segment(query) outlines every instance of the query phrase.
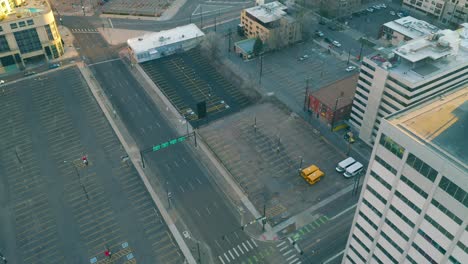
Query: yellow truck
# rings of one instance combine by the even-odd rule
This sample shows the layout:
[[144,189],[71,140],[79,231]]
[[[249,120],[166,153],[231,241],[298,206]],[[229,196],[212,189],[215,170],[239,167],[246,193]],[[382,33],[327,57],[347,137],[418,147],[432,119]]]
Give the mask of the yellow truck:
[[302,170],[301,171],[301,176],[311,185],[312,185],[318,182],[324,175],[325,177],[325,173],[320,170],[316,165],[312,165]]

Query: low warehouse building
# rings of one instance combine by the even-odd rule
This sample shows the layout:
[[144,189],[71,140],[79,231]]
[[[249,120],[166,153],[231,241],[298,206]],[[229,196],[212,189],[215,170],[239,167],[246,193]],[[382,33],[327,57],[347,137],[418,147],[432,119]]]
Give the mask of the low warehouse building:
[[191,49],[197,46],[203,38],[205,34],[194,24],[190,24],[178,27],[171,29],[144,35],[136,38],[132,38],[127,40],[128,47],[133,61],[139,63],[156,59],[180,52],[183,52]]

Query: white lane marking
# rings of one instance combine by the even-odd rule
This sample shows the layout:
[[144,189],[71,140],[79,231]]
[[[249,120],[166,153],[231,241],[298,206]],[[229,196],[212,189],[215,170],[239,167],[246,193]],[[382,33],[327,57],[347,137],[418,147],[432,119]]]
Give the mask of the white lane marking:
[[225,264],[224,260],[220,257],[222,256],[218,256],[219,260],[223,263],[221,264]]
[[245,254],[244,253],[241,247],[239,246],[241,245],[237,245],[238,249],[240,250],[241,254]]
[[188,183],[192,190],[194,190],[195,189],[193,185],[192,186],[191,182],[188,182]]
[[182,192],[186,192],[185,191],[183,187],[179,185],[179,189],[180,188]]
[[344,210],[331,218],[328,220],[333,220],[339,217],[344,214],[348,211],[353,209],[353,208],[357,206],[357,203],[353,205]]
[[243,247],[245,248],[246,252],[250,252],[249,251],[246,245],[242,242]]
[[182,157],[182,161],[185,163],[187,163],[187,161],[183,158],[185,157]]
[[254,248],[250,243],[248,240],[246,241],[245,241],[250,247],[251,249],[255,249]]
[[284,247],[280,249],[280,252],[286,249],[287,247],[288,249],[288,245],[284,246]]
[[[105,63],[115,61],[120,60],[120,58],[115,58],[117,59],[111,59],[103,61],[90,64],[87,65],[88,67],[96,65]],[[94,33],[100,33],[98,32],[91,32]]]
[[233,254],[232,254],[230,250],[228,250],[228,252],[234,261],[235,258]]
[[288,261],[296,256],[295,254],[293,255],[292,255],[286,259]]
[[206,211],[207,211],[210,216],[211,214],[211,213],[208,207],[206,207]]
[[250,240],[251,240],[256,247],[258,247],[258,246],[255,241],[251,238]]
[[224,254],[225,258],[229,261],[227,262],[230,262],[230,260],[226,254],[225,252]]
[[230,244],[231,242],[227,236],[225,236],[225,240],[227,240]]
[[108,20],[110,24],[111,28],[114,28],[113,24],[110,17],[109,19],[108,17]]
[[282,255],[285,256],[292,252],[292,250],[290,250],[286,252]]
[[200,212],[196,209],[195,208],[195,212],[201,217],[201,216]]
[[232,248],[235,253],[237,256],[238,258],[240,256],[237,251],[235,247],[233,248]]
[[286,241],[284,241],[282,242],[275,247],[280,247],[286,243]]
[[222,249],[222,248],[218,242],[216,241],[218,240],[214,240],[218,247]]
[[199,184],[203,184],[202,183],[197,177],[196,179]]
[[295,259],[288,263],[291,264],[292,264],[298,261],[300,259],[298,258]]
[[234,231],[235,236],[239,239],[239,237],[237,233],[235,232]]
[[156,123],[156,124],[160,129],[161,125],[157,122]]
[[179,167],[179,164],[174,160],[175,165],[178,167]]
[[343,254],[345,250],[342,250],[342,251],[338,253],[330,258],[323,262],[323,264],[326,264],[332,261],[338,257],[342,254]]
[[167,164],[165,164],[168,170],[170,171],[171,169],[169,165],[170,164],[165,163]]

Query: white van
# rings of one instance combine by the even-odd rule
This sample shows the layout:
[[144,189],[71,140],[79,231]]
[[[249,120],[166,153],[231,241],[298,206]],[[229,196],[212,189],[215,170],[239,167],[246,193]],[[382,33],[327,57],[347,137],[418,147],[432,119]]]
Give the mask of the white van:
[[359,162],[357,162],[347,168],[346,169],[346,173],[345,171],[344,175],[346,178],[350,178],[355,176],[360,173],[363,169],[363,165]]
[[336,171],[341,173],[344,172],[345,172],[346,168],[350,166],[356,162],[355,158],[349,157],[344,160],[338,163],[337,168],[336,166]]

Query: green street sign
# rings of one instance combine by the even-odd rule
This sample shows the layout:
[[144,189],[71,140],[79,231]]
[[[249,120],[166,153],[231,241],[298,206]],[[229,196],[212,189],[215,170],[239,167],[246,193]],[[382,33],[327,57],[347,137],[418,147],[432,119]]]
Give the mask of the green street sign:
[[157,151],[161,149],[161,145],[155,145],[157,146],[153,146],[152,150],[155,151]]
[[175,139],[172,139],[168,141],[152,147],[152,151],[157,151],[162,149],[165,148],[170,147],[168,146],[172,145],[185,141],[187,138],[187,136],[183,136]]

